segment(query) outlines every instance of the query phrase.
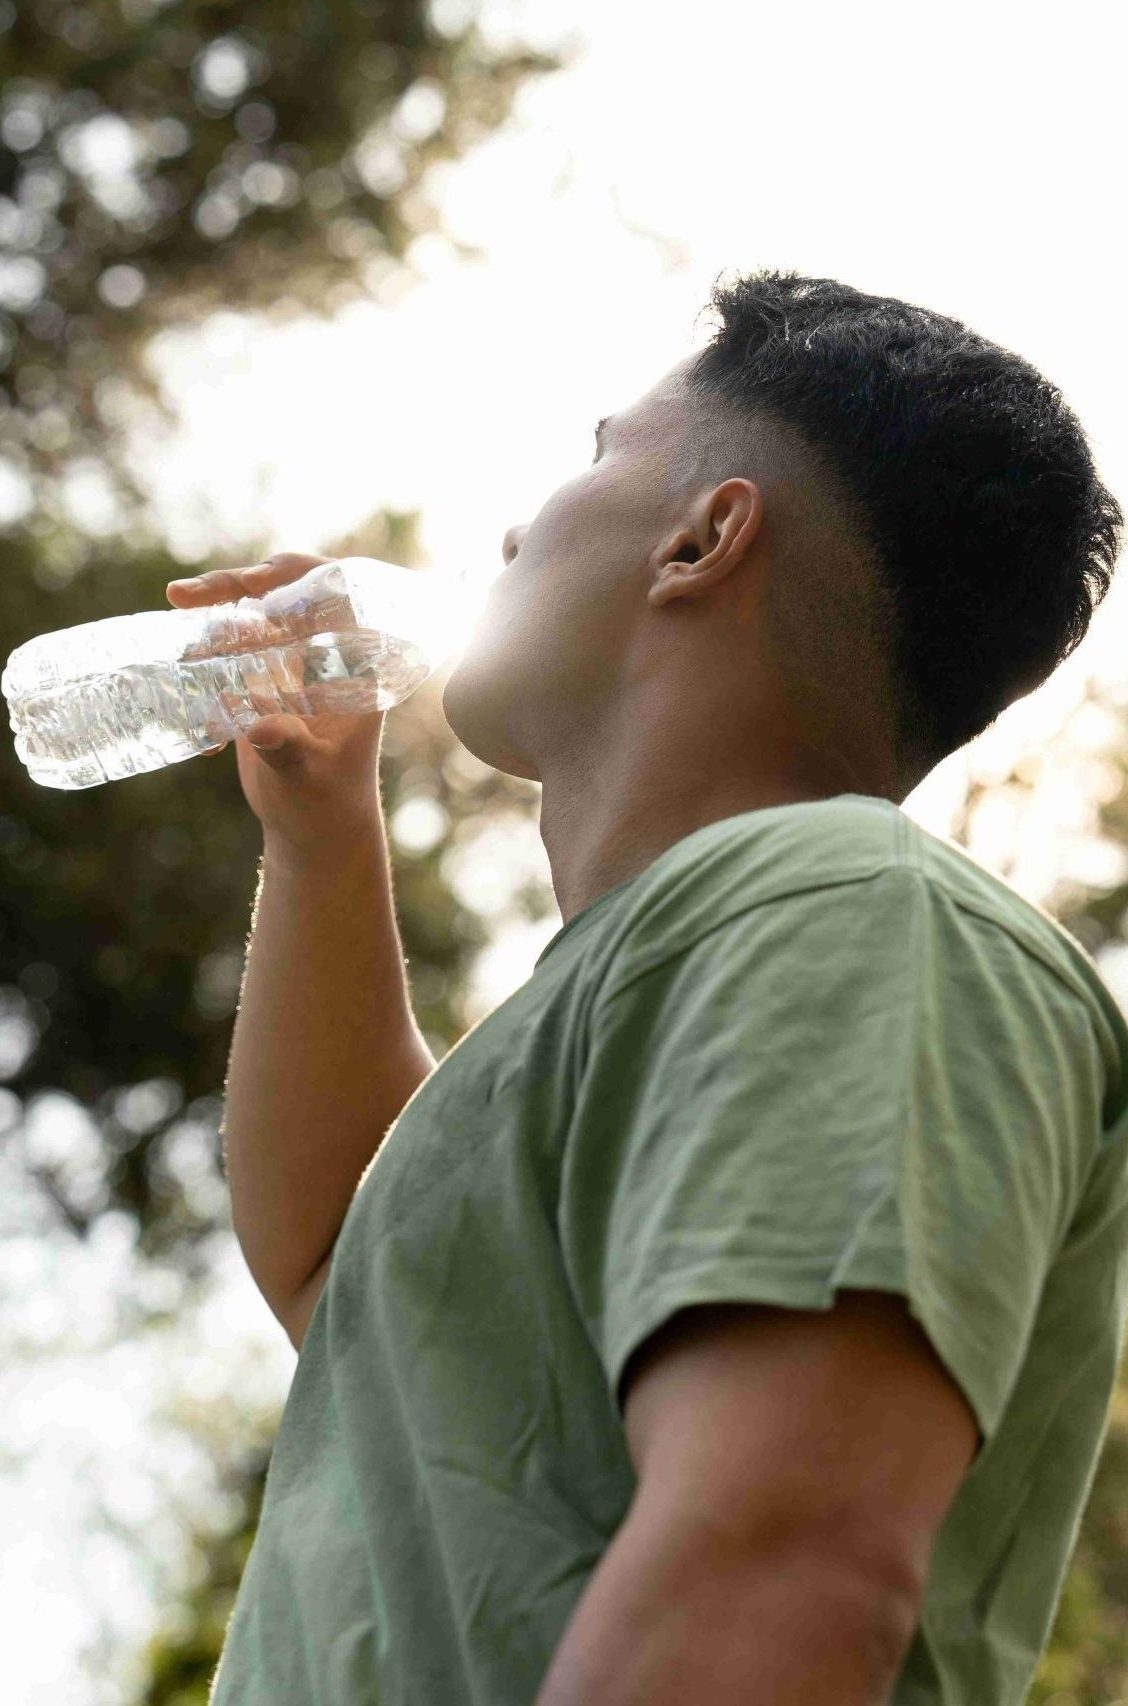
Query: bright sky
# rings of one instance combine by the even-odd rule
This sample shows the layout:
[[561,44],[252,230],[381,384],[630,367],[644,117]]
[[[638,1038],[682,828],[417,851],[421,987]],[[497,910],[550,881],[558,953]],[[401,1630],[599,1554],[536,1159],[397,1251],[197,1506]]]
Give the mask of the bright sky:
[[[419,239],[411,256],[422,282],[396,299],[350,309],[337,323],[261,332],[238,315],[220,314],[200,334],[163,336],[154,360],[184,414],[184,435],[146,466],[178,551],[186,558],[266,528],[268,549],[314,550],[382,505],[422,509],[421,537],[431,563],[495,577],[505,528],[530,519],[554,488],[590,459],[594,420],[631,402],[709,333],[693,324],[717,272],[769,264],[832,277],[946,312],[1030,359],[1058,384],[1086,427],[1104,479],[1128,503],[1128,433],[1115,209],[1121,204],[1123,20],[1088,0],[1060,9],[954,0],[939,11],[890,3],[826,4],[735,13],[727,0],[699,0],[684,28],[644,27],[639,10],[583,0],[567,10],[586,47],[577,67],[527,89],[505,131],[434,185],[448,231],[486,251],[481,264],[459,264],[442,238]],[[7,1683],[20,1678],[13,1706],[120,1706],[122,1684],[80,1679],[75,1652],[104,1616],[119,1645],[134,1643],[147,1615],[146,1584],[105,1536],[80,1544],[78,1529],[93,1482],[146,1534],[154,1503],[111,1462],[127,1364],[135,1413],[155,1411],[158,1385],[144,1346],[124,1345],[36,1379],[35,1496],[0,1486],[0,1527],[29,1536],[0,1555],[0,1600]],[[1112,591],[1076,657],[969,751],[977,775],[999,775],[1052,739],[1040,802],[1018,821],[1001,796],[973,853],[993,865],[1021,823],[1022,856],[1006,879],[1036,900],[1064,869],[1108,881],[1115,865],[1088,837],[1093,801],[1109,781],[1098,752],[1108,730],[1091,714],[1068,721],[1089,673],[1128,691],[1118,638],[1128,602],[1124,583]],[[556,923],[513,928],[505,904],[514,873],[549,874],[535,825],[486,844],[451,875],[497,923],[497,944],[481,961],[474,1011],[486,1011],[522,983]],[[283,1397],[294,1358],[247,1280],[229,1284],[214,1355],[241,1380],[246,1335],[265,1346],[267,1388]],[[0,1244],[0,1284],[62,1298],[83,1282],[76,1265]],[[945,834],[969,764],[967,753],[950,760],[907,803],[910,813]],[[494,36],[559,41],[553,0],[493,4],[485,15]],[[401,845],[417,845],[443,828],[424,803],[391,827]],[[60,1610],[47,1646],[40,1640],[46,1601]],[[64,1449],[77,1424],[90,1456]],[[0,1419],[0,1448],[18,1443]],[[83,499],[96,522],[96,486]]]

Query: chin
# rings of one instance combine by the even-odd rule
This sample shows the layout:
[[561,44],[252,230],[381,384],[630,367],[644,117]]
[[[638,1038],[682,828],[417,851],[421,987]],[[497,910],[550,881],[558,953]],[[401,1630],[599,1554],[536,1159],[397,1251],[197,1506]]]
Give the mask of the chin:
[[474,695],[472,677],[461,675],[462,665],[458,664],[444,686],[441,701],[444,715],[452,731],[463,746],[480,761],[503,773],[517,778],[540,781],[539,774],[529,759],[507,740],[495,717],[489,715],[488,694]]

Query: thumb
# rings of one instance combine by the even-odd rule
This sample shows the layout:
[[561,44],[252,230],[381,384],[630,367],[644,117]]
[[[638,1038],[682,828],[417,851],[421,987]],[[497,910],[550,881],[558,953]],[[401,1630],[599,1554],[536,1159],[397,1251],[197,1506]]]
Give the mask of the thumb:
[[296,756],[296,750],[309,738],[300,719],[290,716],[264,718],[255,724],[247,737],[250,745],[264,756],[278,758]]

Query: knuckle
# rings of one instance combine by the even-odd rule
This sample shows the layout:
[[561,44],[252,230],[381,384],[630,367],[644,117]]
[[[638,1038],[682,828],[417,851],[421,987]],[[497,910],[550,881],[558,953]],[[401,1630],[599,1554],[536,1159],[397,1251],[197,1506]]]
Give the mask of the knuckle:
[[282,552],[272,556],[267,560],[271,566],[284,571],[293,568],[304,568],[317,565],[330,559],[308,553]]

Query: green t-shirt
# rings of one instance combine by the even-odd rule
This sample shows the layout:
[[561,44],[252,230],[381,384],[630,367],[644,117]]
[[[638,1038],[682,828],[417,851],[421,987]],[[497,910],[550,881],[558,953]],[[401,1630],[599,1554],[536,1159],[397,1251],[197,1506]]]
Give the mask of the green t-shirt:
[[303,1343],[269,1467],[261,1516],[211,1688],[214,1706],[531,1706],[577,1602],[627,1512],[635,1486],[618,1387],[629,1354],[684,1305],[739,1300],[827,1310],[841,1287],[901,1292],[973,1408],[986,1442],[941,1526],[921,1618],[892,1706],[1021,1706],[1048,1638],[1104,1436],[1128,1308],[1128,1026],[1090,957],[1055,920],[887,800],[846,795],[732,815],[693,832],[577,914],[543,949],[527,982],[458,1041],[401,1113],[357,1188]]

